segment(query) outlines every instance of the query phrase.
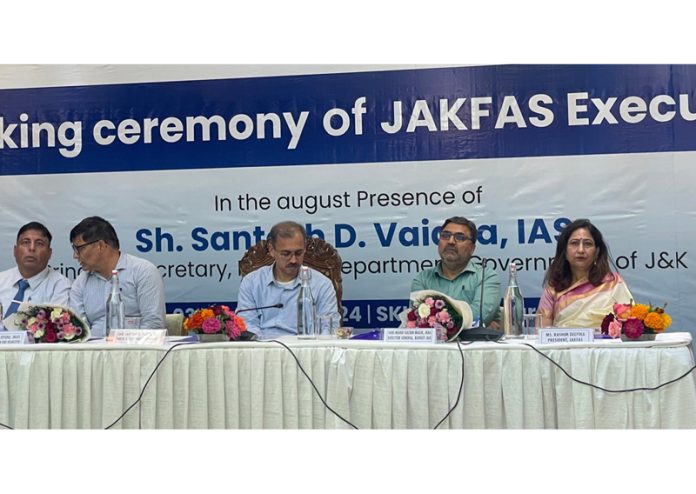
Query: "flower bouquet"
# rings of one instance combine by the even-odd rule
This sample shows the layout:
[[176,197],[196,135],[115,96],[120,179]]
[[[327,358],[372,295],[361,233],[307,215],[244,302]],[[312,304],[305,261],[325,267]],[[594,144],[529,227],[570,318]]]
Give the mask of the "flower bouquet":
[[422,290],[411,293],[410,298],[413,302],[411,308],[404,311],[399,315],[402,322],[401,327],[410,328],[428,328],[433,327],[438,329],[438,339],[442,341],[454,341],[459,335],[462,330],[470,327],[473,319],[471,309],[468,303],[454,299],[440,292],[433,290]]
[[193,312],[184,322],[184,328],[190,332],[200,335],[223,335],[228,341],[243,341],[256,339],[256,335],[247,331],[245,321],[237,315],[227,305],[214,305],[203,309],[199,309]]
[[31,334],[35,343],[73,343],[87,341],[91,335],[89,325],[69,308],[58,304],[34,304],[23,302],[15,314],[13,323],[17,330],[25,330]]
[[619,338],[623,334],[629,339],[640,339],[643,334],[654,334],[661,333],[671,325],[672,321],[671,317],[665,312],[666,303],[660,307],[656,307],[649,304],[634,304],[632,300],[630,304],[614,304],[612,313],[608,314],[603,320],[601,326],[601,332],[608,335],[613,338]]

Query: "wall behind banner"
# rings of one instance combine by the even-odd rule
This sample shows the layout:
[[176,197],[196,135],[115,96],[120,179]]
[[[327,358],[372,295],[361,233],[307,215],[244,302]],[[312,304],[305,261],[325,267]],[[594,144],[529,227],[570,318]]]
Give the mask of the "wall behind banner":
[[[694,183],[694,77],[696,69],[686,66],[530,66],[424,69],[262,77],[236,77],[233,66],[225,78],[208,80],[203,68],[179,67],[188,76],[164,83],[158,67],[143,68],[137,83],[127,83],[133,69],[113,67],[91,85],[70,86],[92,69],[73,65],[49,87],[0,90],[0,156],[3,216],[0,220],[1,269],[13,266],[11,251],[18,226],[32,220],[43,221],[54,234],[52,265],[73,279],[78,271],[67,238],[70,228],[85,216],[100,214],[114,223],[124,250],[152,260],[164,276],[169,310],[188,310],[210,302],[235,302],[239,285],[237,263],[244,251],[264,236],[275,222],[292,218],[337,246],[343,259],[344,302],[353,325],[368,327],[394,324],[407,299],[412,277],[437,259],[436,236],[443,219],[456,214],[470,217],[480,228],[476,254],[500,274],[505,287],[509,262],[521,263],[520,283],[530,309],[536,306],[545,269],[555,250],[556,235],[572,218],[589,217],[604,233],[620,270],[639,302],[668,303],[674,330],[696,330],[696,317],[687,309],[696,294],[688,246],[694,244],[693,219],[696,209],[687,184]],[[13,77],[0,67],[3,85]]]

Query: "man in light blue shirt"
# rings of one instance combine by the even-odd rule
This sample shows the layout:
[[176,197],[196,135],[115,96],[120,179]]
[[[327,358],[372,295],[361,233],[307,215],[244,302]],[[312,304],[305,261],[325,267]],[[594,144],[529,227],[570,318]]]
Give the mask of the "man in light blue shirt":
[[489,268],[484,274],[481,266],[470,262],[475,249],[477,229],[473,222],[463,217],[455,216],[445,221],[439,234],[438,252],[441,260],[435,267],[421,271],[412,282],[411,291],[430,289],[438,291],[458,300],[466,301],[470,306],[475,322],[480,315],[481,309],[481,289],[483,283],[483,320],[486,327],[499,329],[500,319],[499,309],[501,297],[500,292],[500,283],[497,273]]
[[[274,225],[268,236],[269,253],[274,259],[273,265],[262,267],[246,275],[242,280],[239,291],[237,310],[248,309],[281,303],[283,307],[244,311],[238,314],[246,321],[248,331],[256,333],[260,339],[268,339],[297,334],[297,303],[300,286],[299,272],[304,259],[306,244],[306,232],[303,226],[294,222],[286,221]],[[317,306],[317,316],[333,314],[338,312],[336,294],[330,279],[321,273],[310,268],[311,274],[310,287]]]
[[[0,273],[0,302],[2,306],[2,315],[7,318],[6,323],[11,326],[11,320],[22,301],[26,301],[38,304],[45,303],[56,304],[67,306],[71,284],[69,279],[47,265],[53,252],[51,248],[52,235],[44,225],[38,222],[30,222],[20,228],[14,248],[14,255],[17,266]],[[23,290],[19,291],[20,283],[25,283]],[[21,293],[21,301],[15,298]]]
[[126,317],[141,317],[140,328],[149,329],[165,329],[165,301],[163,281],[157,267],[147,260],[121,252],[118,238],[112,225],[101,217],[87,217],[71,230],[70,237],[75,258],[80,263],[82,271],[73,283],[70,293],[70,306],[90,324],[92,335],[96,337],[105,337],[106,303],[111,287],[111,276],[114,269],[118,271],[119,285],[124,303]]

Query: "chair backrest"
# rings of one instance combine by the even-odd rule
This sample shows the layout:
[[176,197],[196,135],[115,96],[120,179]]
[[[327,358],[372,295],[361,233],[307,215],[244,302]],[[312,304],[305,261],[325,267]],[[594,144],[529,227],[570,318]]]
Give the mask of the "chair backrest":
[[[343,316],[342,299],[342,284],[341,267],[342,261],[336,249],[329,243],[317,237],[311,237],[307,240],[304,264],[322,273],[330,279],[335,289],[339,311]],[[242,277],[261,267],[270,265],[274,262],[268,250],[268,240],[262,240],[250,248],[243,256],[238,263],[239,273]]]
[[183,336],[183,324],[184,318],[183,314],[165,314],[165,324],[167,331],[167,335],[172,336]]

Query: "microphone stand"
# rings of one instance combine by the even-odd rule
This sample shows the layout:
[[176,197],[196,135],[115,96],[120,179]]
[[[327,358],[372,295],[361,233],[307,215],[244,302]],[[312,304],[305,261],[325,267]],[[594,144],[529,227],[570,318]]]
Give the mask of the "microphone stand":
[[479,316],[479,322],[476,328],[466,329],[462,330],[459,337],[462,341],[497,341],[503,337],[503,333],[501,331],[490,328],[486,328],[484,325],[483,302],[486,261],[486,259],[482,257],[481,266],[482,264],[480,293]]

